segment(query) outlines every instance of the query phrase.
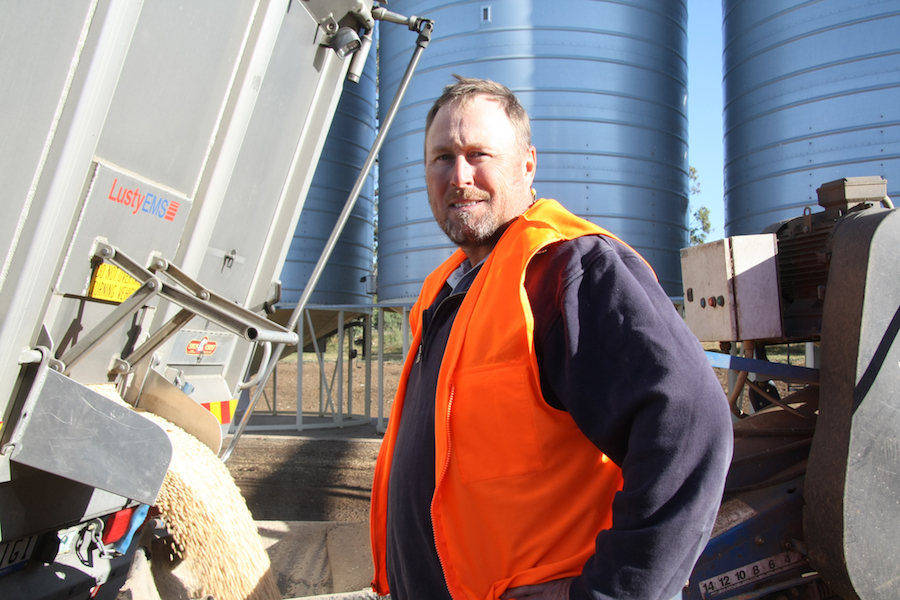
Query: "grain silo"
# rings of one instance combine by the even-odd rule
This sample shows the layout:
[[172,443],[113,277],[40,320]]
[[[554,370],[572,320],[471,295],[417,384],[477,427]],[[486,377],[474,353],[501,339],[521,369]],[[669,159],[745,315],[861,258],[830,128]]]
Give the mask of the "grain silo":
[[[375,137],[375,53],[371,52],[368,57],[364,71],[357,84],[346,80],[340,101],[283,267],[281,276],[283,288],[280,307],[293,308],[299,300],[362,168]],[[367,291],[373,274],[374,202],[374,173],[370,173],[342,234],[310,299],[309,304],[328,305],[366,305],[372,303],[372,297]]]
[[[426,197],[422,159],[425,114],[444,86],[453,81],[452,74],[492,79],[512,88],[530,114],[538,161],[535,187],[539,197],[556,198],[568,208],[617,234],[648,258],[670,296],[681,295],[679,249],[687,243],[686,2],[566,0],[559,3],[505,0],[475,2],[401,1],[391,2],[391,10],[435,19],[435,32],[380,155],[378,301],[383,302],[414,299],[426,274],[455,249],[433,221]],[[384,29],[381,45],[381,98],[392,98],[412,51],[404,31]]]
[[888,195],[900,194],[900,43],[900,1],[860,2],[845,0],[762,2],[755,0],[725,0],[724,7],[725,235],[756,234],[772,223],[801,215],[806,205],[818,212],[816,189],[823,183],[851,176],[881,176],[888,180]]

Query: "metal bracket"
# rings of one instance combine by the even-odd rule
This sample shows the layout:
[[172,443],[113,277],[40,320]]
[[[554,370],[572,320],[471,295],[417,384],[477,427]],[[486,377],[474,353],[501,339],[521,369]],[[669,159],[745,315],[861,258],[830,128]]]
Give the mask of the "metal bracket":
[[[84,336],[63,355],[58,363],[54,360],[51,368],[69,374],[76,363],[105,339],[123,322],[157,295],[183,308],[126,357],[114,357],[109,368],[109,375],[124,376],[133,371],[136,365],[151,355],[195,316],[201,316],[250,342],[273,342],[295,345],[299,342],[297,334],[209,290],[187,275],[172,263],[157,254],[152,255],[146,268],[102,238],[96,238],[93,256],[121,269],[140,283],[141,287]],[[23,355],[23,360],[30,361],[37,357]]]
[[[146,283],[154,281],[159,283],[157,293],[163,298],[180,306],[194,315],[206,318],[249,342],[271,342],[295,345],[298,341],[297,334],[207,289],[172,263],[158,256],[153,257],[147,269],[113,246],[104,242],[98,242],[95,256],[115,265],[140,282]],[[171,336],[181,327],[175,327],[176,320],[186,319],[186,315],[177,316],[164,327]],[[165,341],[154,336],[150,338],[158,346]],[[156,276],[161,274],[165,275],[165,282]]]
[[151,274],[150,274],[138,290],[116,308],[60,357],[60,362],[64,365],[63,372],[69,374],[75,364],[110,335],[123,322],[132,314],[143,306],[163,289],[162,282]]
[[329,45],[331,38],[338,30],[339,26],[332,13],[330,13],[318,22],[317,39],[317,44],[326,46]]

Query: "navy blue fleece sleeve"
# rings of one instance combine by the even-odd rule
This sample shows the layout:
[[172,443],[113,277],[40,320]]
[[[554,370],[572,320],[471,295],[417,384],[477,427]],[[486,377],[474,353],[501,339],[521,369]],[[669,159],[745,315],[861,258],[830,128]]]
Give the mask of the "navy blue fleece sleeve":
[[601,236],[589,236],[556,244],[534,258],[527,271],[526,285],[535,318],[535,341],[544,395],[550,405],[569,412],[586,437],[623,469],[624,486],[613,502],[613,527],[596,535],[596,552],[572,586],[571,599],[613,599],[667,600],[682,588],[708,538],[716,516],[731,455],[732,435],[730,415],[724,393],[701,348],[642,259],[621,243]]

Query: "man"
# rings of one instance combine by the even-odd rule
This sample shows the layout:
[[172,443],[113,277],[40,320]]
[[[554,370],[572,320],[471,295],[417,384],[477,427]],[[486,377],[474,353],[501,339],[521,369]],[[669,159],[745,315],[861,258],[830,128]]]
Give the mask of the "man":
[[425,169],[430,206],[438,223],[460,250],[429,276],[411,313],[413,338],[376,468],[372,502],[372,538],[376,591],[397,600],[625,598],[669,600],[682,589],[714,523],[731,455],[730,414],[721,388],[698,343],[685,326],[646,263],[630,248],[603,229],[573,216],[553,200],[536,200],[531,187],[537,163],[527,116],[511,91],[493,82],[459,77],[434,104],[426,120]]

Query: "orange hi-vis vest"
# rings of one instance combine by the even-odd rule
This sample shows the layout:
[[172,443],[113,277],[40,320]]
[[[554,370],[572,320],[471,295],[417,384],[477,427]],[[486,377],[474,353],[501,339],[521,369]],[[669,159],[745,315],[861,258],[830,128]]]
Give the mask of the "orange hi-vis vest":
[[[533,317],[524,284],[526,269],[533,256],[551,243],[587,235],[616,236],[571,214],[554,200],[540,200],[507,228],[468,290],[456,316],[442,360],[435,399],[435,490],[431,506],[435,543],[449,591],[454,599],[495,600],[509,587],[532,584],[580,574],[584,563],[595,553],[595,536],[612,525],[612,500],[622,484],[621,471],[582,434],[567,411],[554,409],[543,399],[533,341]],[[467,258],[459,249],[427,278],[409,319],[414,339],[406,359],[388,427],[376,465],[371,504],[372,549],[375,566],[374,590],[383,596],[388,593],[385,558],[387,498],[393,448],[399,428],[409,373],[421,338],[421,313],[431,305],[448,277]]]

